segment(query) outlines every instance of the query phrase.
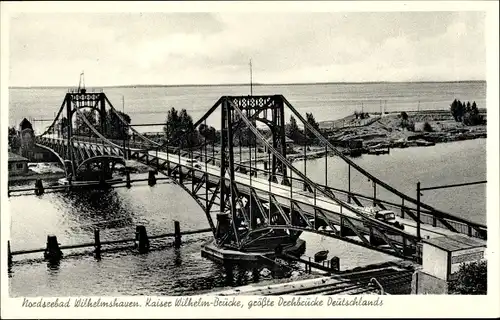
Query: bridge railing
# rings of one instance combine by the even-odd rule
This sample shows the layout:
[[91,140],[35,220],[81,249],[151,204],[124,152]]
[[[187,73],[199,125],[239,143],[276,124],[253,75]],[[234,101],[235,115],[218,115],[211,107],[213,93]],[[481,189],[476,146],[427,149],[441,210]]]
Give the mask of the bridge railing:
[[[414,220],[417,214],[417,210],[415,205],[411,203],[405,205],[404,200],[399,204],[386,200],[341,189],[323,185],[320,185],[326,189],[345,196],[346,201],[350,201],[356,199],[361,202],[363,206],[372,207],[375,200],[375,205],[382,209],[383,207],[393,210],[396,215],[403,218],[408,218]],[[208,161],[215,165],[220,165],[220,157],[214,156],[210,153],[204,154],[202,150],[181,150],[177,148],[165,146],[161,148],[151,146],[151,144],[138,141],[126,141],[126,147],[145,150],[152,150],[175,153],[181,152],[183,157],[194,157]],[[465,223],[445,218],[446,222],[454,227],[458,233],[465,234],[473,237],[484,238],[484,232]],[[441,228],[447,229],[449,228],[436,218],[431,211],[424,209],[420,209],[420,219],[421,223],[430,225]],[[245,163],[236,163],[236,171],[248,173],[251,169],[254,174],[259,174],[268,177],[269,173],[269,169],[260,168],[255,165],[248,164],[248,158]],[[295,177],[287,176],[294,187],[299,189],[303,188],[304,183],[303,179]],[[76,136],[78,140],[96,143],[98,138],[94,137],[80,136]],[[123,144],[123,140],[108,139],[118,145]]]
[[[396,203],[392,201],[374,197],[329,186],[321,185],[322,187],[340,194],[344,196],[346,201],[350,202],[355,199],[361,202],[362,206],[371,207],[376,206],[381,209],[385,208],[390,209],[400,217],[415,220],[417,215],[417,209],[415,205],[411,203],[405,204],[404,200],[400,203]],[[459,233],[478,238],[484,238],[484,232],[471,228],[469,224],[446,218],[444,219],[455,228]],[[420,219],[421,223],[445,229],[449,229],[434,216],[432,212],[427,209],[420,209]],[[241,173],[249,174],[250,170],[255,174],[262,175],[268,178],[270,170],[262,167],[252,166],[247,163],[236,163],[236,170]],[[182,154],[187,157],[194,156],[195,158],[209,161],[213,164],[220,165],[220,157],[209,154],[204,155],[201,151],[190,152],[186,151]],[[304,185],[304,181],[300,178],[296,177],[288,176],[288,180],[292,183],[293,187],[298,189],[302,189]]]

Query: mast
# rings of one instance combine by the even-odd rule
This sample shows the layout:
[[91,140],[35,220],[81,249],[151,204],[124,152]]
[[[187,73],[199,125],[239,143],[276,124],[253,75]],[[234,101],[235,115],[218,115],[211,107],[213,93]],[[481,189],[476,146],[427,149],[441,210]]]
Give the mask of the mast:
[[250,94],[252,97],[253,93],[253,83],[252,66],[252,60],[251,58],[249,63],[250,73]]
[[84,75],[84,71],[82,71],[82,73],[80,75],[79,83],[78,87],[78,91],[79,93],[81,89],[85,89]]

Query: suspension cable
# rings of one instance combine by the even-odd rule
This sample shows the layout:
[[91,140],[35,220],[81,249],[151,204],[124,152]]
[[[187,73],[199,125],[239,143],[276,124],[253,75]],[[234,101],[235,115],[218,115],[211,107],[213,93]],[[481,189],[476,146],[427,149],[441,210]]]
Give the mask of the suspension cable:
[[[281,95],[281,98],[297,118],[303,122],[304,126],[308,128],[319,140],[321,142],[326,145],[338,156],[354,168],[359,172],[367,177],[387,190],[404,199],[414,204],[417,204],[417,200],[401,192],[369,173],[347,157],[335,147],[324,137],[309,123],[302,116],[291,104],[285,97]],[[473,221],[455,216],[437,209],[427,204],[420,202],[421,207],[439,214],[443,217],[440,218],[447,218],[480,228],[486,228],[486,226],[478,223],[473,222]]]
[[[320,191],[323,195],[334,200],[339,206],[344,207],[350,210],[355,214],[364,220],[371,222],[375,222],[378,226],[381,222],[375,219],[368,216],[363,212],[357,208],[335,197],[335,195],[320,186],[316,183],[312,181],[299,170],[292,166],[288,160],[276,150],[266,141],[262,135],[256,128],[252,126],[249,120],[245,117],[240,109],[233,103],[230,100],[229,103],[237,113],[241,116],[242,120],[246,123],[248,127],[271,152],[284,164],[292,170],[309,185]],[[401,230],[389,225],[386,225],[386,228],[390,228],[399,234],[404,233]],[[412,236],[405,233],[406,236],[411,237]]]

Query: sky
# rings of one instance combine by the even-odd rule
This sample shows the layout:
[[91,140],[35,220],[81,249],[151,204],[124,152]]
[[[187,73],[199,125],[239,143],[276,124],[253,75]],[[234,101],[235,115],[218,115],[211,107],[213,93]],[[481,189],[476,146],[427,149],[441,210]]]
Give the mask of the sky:
[[60,86],[77,85],[81,71],[85,71],[85,81],[88,85],[97,86],[160,84],[164,85],[249,83],[249,60],[252,59],[254,83],[358,82],[387,81],[449,81],[486,80],[485,12],[479,12],[332,12],[247,13],[223,12],[218,13],[17,13],[11,16],[9,34],[9,86]]

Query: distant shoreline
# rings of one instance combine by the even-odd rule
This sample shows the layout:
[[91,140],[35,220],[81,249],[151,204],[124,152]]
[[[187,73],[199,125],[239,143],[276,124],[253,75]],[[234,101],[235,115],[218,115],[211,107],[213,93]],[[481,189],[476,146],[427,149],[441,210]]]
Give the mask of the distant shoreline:
[[[411,84],[454,83],[486,83],[486,80],[461,80],[459,81],[390,81],[356,82],[328,82],[306,83],[253,83],[253,86],[283,86],[328,85],[339,85],[360,84],[358,85],[367,84]],[[168,87],[172,88],[179,87],[230,87],[249,86],[249,83],[240,83],[238,84],[174,84],[170,85],[160,84],[142,84],[120,85],[112,86],[108,85],[102,86],[91,86],[87,88],[141,88],[164,87]],[[74,85],[70,85],[66,86],[12,86],[8,89],[65,89],[75,87]]]

